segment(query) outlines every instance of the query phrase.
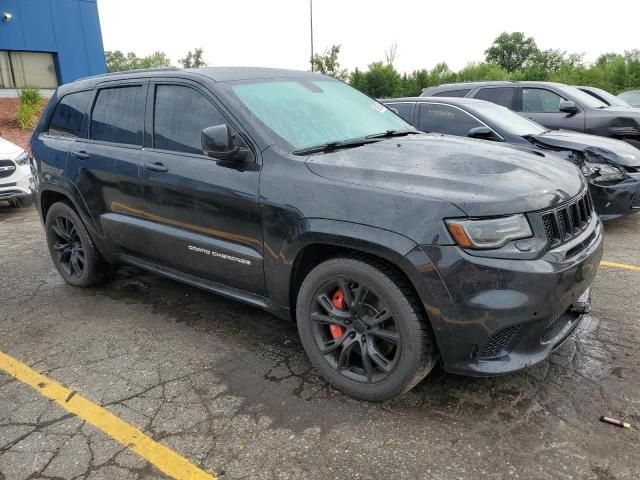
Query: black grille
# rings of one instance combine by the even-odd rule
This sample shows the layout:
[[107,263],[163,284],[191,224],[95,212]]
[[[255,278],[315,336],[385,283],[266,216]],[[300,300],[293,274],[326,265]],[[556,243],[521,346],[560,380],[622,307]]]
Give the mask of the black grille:
[[490,358],[497,357],[508,348],[520,330],[520,325],[515,325],[506,328],[493,335],[481,351],[479,357],[482,358]]
[[547,238],[553,247],[567,242],[582,233],[589,223],[593,215],[593,205],[589,194],[586,190],[583,194],[557,208],[540,213]]
[[637,209],[640,209],[640,193],[637,193],[632,197],[631,208]]
[[16,168],[15,164],[10,160],[0,160],[0,178],[5,178],[11,176],[15,172]]

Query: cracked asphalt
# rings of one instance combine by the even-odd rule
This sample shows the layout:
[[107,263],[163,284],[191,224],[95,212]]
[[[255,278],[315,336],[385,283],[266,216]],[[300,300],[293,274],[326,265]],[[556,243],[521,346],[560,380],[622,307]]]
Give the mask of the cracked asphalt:
[[[35,209],[12,209],[0,203],[0,350],[102,406],[203,469],[223,479],[573,479],[636,479],[640,477],[640,272],[601,267],[593,286],[594,308],[571,339],[546,362],[523,373],[483,380],[446,374],[439,368],[407,395],[383,404],[370,404],[350,399],[327,385],[309,366],[293,325],[253,308],[133,268],[122,268],[105,284],[93,289],[79,289],[63,284],[50,259]],[[166,478],[156,468],[97,429],[69,413],[34,390],[0,371],[0,480],[39,479],[145,479]],[[604,259],[640,266],[640,215],[607,224]],[[621,429],[598,421],[601,414],[624,419],[634,425],[631,429]]]

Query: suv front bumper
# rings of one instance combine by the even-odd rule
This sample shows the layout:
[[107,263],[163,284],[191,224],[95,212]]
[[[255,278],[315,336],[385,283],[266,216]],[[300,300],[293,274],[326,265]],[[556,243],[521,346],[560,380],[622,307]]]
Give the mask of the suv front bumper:
[[611,220],[635,213],[640,212],[640,173],[628,173],[629,178],[619,183],[610,185],[589,182],[589,189],[595,205],[596,210],[603,221]]
[[[586,306],[588,293],[602,256],[603,230],[599,219],[594,215],[591,223],[582,235],[534,260],[499,259],[474,256],[455,246],[429,246],[421,247],[431,261],[430,265],[417,265],[428,285],[430,300],[424,303],[433,328],[445,370],[454,373],[482,376],[513,372],[533,365],[543,360],[569,336],[581,321]],[[577,245],[583,249],[575,255]],[[433,281],[436,273],[440,282]],[[573,304],[582,308],[572,309]]]
[[32,180],[31,170],[29,165],[23,166],[19,165],[11,175],[0,179],[0,201],[5,200],[10,200],[25,197],[30,197],[32,193]]

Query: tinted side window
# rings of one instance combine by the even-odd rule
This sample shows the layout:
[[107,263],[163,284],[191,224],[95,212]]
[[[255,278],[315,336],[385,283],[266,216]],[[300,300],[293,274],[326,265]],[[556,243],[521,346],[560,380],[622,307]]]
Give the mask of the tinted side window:
[[144,90],[142,86],[106,88],[99,90],[93,109],[90,127],[90,139],[133,145],[142,145],[142,132],[144,124]]
[[82,131],[88,103],[93,91],[84,91],[69,94],[63,97],[57,105],[52,115],[49,125],[48,134],[53,135],[65,136],[73,138],[82,136]]
[[155,96],[154,127],[153,144],[155,148],[190,153],[202,153],[201,133],[204,128],[225,123],[225,119],[216,107],[201,93],[191,88],[177,85],[157,85]]
[[440,92],[433,95],[435,97],[465,97],[466,94],[470,92],[470,89],[459,89],[457,90],[452,90]]
[[424,103],[420,105],[418,128],[423,131],[441,133],[460,136],[466,136],[470,129],[484,125],[465,112],[455,107],[439,104],[434,104]]
[[409,123],[413,123],[413,113],[414,103],[394,103],[392,104],[386,104],[387,107],[395,109],[402,118]]
[[559,105],[561,101],[565,100],[563,97],[549,90],[536,88],[522,88],[523,102],[523,112],[548,113],[556,113],[560,112]]
[[475,96],[476,99],[488,101],[508,108],[513,110],[513,104],[515,91],[515,87],[500,87],[496,88],[481,88]]

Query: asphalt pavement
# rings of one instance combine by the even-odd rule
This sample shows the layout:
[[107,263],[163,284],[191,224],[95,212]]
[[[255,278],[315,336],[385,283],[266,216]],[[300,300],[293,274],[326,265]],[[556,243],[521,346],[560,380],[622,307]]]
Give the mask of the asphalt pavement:
[[[0,351],[96,404],[210,475],[223,479],[640,479],[640,267],[640,230],[640,215],[606,224],[605,261],[632,267],[601,266],[593,286],[593,310],[570,339],[544,363],[519,374],[481,379],[446,374],[438,366],[423,382],[405,396],[379,405],[354,400],[333,389],[310,367],[293,326],[257,309],[132,268],[121,268],[106,284],[86,290],[64,285],[49,257],[41,224],[34,209],[14,209],[0,203]],[[39,479],[143,479],[166,478],[155,463],[115,440],[112,428],[97,429],[92,422],[69,411],[23,381],[3,372],[0,364],[0,480]],[[601,414],[630,421],[631,429],[623,429],[598,421]]]

